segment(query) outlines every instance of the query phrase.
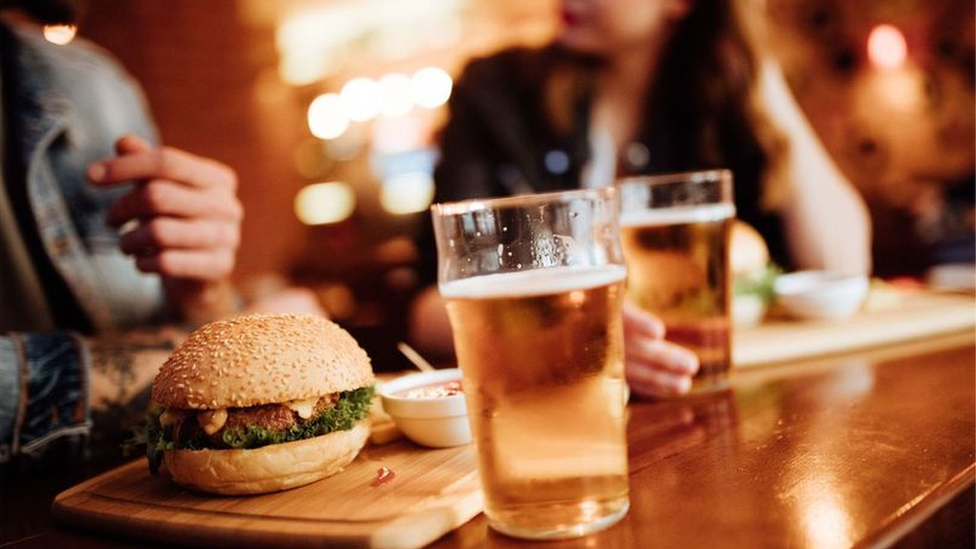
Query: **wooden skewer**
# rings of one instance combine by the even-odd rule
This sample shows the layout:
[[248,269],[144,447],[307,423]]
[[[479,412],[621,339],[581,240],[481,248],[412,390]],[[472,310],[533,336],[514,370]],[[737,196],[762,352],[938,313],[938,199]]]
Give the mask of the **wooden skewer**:
[[426,372],[435,371],[435,368],[415,350],[405,342],[399,342],[397,345],[398,350],[408,358],[412,364],[420,370]]

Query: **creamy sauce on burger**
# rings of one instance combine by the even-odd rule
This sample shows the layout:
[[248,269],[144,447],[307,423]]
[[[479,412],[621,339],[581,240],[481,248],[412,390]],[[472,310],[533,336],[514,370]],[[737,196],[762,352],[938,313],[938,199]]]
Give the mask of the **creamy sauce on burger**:
[[228,412],[226,408],[200,412],[197,415],[197,419],[200,426],[208,435],[212,435],[221,429],[227,421],[228,416]]
[[296,412],[300,418],[307,419],[311,417],[314,409],[320,397],[311,397],[311,398],[300,400],[295,400],[284,403],[284,406]]

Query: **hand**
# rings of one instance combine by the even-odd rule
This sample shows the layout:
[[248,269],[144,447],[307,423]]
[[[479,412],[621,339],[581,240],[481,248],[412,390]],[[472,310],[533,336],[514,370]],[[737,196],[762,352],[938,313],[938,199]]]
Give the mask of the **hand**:
[[294,286],[278,290],[266,296],[261,297],[248,304],[243,313],[247,314],[258,313],[273,313],[277,314],[288,313],[297,313],[310,314],[329,318],[328,314],[312,290],[307,288]]
[[626,371],[627,382],[635,393],[643,396],[658,397],[683,394],[691,390],[692,376],[699,370],[699,363],[696,355],[687,349],[664,340],[665,330],[664,324],[655,316],[629,303],[624,304],[624,328]]
[[[89,180],[96,185],[116,185],[133,181],[139,182],[132,191],[118,199],[107,212],[106,222],[113,227],[121,227],[131,221],[139,222],[136,227],[122,235],[120,245],[123,252],[135,256],[137,268],[145,272],[160,273],[169,295],[185,317],[217,316],[229,312],[230,304],[224,302],[229,293],[221,290],[234,267],[236,250],[239,244],[243,208],[236,196],[237,179],[234,171],[221,163],[168,147],[153,148],[135,135],[125,135],[116,142],[117,157],[101,160],[90,165],[87,172]],[[220,314],[204,314],[204,310],[212,312],[221,308]]]

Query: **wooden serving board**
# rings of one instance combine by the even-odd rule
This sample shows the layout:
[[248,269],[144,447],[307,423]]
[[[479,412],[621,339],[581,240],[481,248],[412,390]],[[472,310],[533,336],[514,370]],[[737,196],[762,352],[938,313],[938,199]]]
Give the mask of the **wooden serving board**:
[[807,321],[778,319],[765,322],[757,327],[735,331],[733,347],[733,361],[736,368],[746,368],[878,346],[893,343],[976,329],[976,298],[970,295],[942,293],[919,290],[885,290],[888,294],[883,302],[872,305],[871,298],[860,313],[849,319],[829,321]]
[[[207,547],[359,547],[381,549],[410,549],[424,546],[479,514],[483,507],[473,445],[444,449],[424,449],[405,440],[382,446],[367,446],[352,464],[340,473],[310,485],[278,493],[243,497],[208,496],[176,487],[164,472],[158,477],[150,476],[144,459],[124,465],[63,492],[54,500],[53,515],[66,523],[133,538]],[[386,466],[396,474],[387,484],[372,486],[379,468]]]

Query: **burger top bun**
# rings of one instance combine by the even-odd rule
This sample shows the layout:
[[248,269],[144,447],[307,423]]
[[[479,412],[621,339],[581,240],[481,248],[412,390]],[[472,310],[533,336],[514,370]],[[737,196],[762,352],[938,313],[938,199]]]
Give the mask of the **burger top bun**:
[[213,322],[198,328],[173,353],[160,370],[153,385],[152,398],[165,407],[192,409],[214,409],[230,407],[243,407],[305,399],[371,385],[374,380],[369,358],[349,333],[332,322],[314,315],[278,314],[257,314]]
[[762,269],[769,263],[769,255],[768,248],[762,236],[750,225],[740,220],[736,220],[731,230],[730,261],[730,266],[733,276],[748,274]]

